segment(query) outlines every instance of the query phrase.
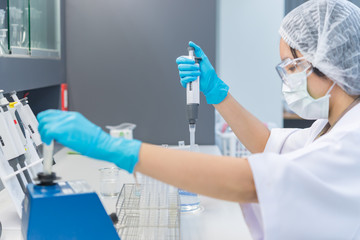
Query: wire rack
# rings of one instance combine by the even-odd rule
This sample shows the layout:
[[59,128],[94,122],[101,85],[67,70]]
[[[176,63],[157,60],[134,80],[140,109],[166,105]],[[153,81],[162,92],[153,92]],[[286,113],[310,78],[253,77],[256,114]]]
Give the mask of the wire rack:
[[141,184],[124,184],[118,198],[116,209],[119,221],[116,226],[118,233],[122,240],[140,240],[144,239],[151,240],[180,240],[180,203],[178,189],[155,180],[150,183],[148,182]]

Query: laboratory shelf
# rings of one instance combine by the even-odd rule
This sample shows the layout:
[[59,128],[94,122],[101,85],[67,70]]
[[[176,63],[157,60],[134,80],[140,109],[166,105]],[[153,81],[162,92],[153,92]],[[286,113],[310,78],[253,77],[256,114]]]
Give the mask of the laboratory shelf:
[[19,58],[15,57],[0,57],[0,72],[1,76],[0,85],[0,89],[2,89],[6,92],[10,92],[14,90],[19,91],[23,90],[27,90],[51,86],[60,84],[65,82],[66,77],[65,66],[65,61],[62,59],[36,59],[28,57],[23,57]]
[[[0,71],[1,77],[0,84],[0,88],[7,92],[14,91],[24,91],[59,85],[66,82],[65,45],[65,0],[8,0],[0,2]],[[44,101],[48,101],[45,97]]]
[[0,55],[8,55],[33,56],[51,58],[59,58],[61,53],[61,18],[62,4],[63,0],[9,0],[0,2]]

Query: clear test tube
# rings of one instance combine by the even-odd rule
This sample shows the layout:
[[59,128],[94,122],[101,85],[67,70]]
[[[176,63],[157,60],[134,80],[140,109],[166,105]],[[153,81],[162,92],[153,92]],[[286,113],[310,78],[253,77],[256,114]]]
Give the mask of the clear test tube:
[[43,164],[44,168],[43,170],[44,174],[50,175],[52,171],[53,159],[53,155],[54,143],[52,140],[50,144],[51,145],[43,144]]

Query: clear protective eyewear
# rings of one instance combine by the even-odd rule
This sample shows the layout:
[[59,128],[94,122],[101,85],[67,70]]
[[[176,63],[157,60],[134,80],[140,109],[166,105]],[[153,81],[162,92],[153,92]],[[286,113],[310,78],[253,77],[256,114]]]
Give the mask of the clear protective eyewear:
[[307,76],[309,76],[313,71],[312,64],[303,57],[294,59],[287,58],[285,59],[275,67],[280,77],[287,86],[291,86],[293,84],[290,82],[288,82],[288,77],[289,75],[306,71]]

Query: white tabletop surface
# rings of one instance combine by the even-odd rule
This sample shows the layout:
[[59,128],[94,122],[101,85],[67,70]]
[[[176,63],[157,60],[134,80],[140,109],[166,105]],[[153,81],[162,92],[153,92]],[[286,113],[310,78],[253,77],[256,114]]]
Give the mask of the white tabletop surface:
[[[230,202],[202,196],[200,196],[201,204],[205,210],[196,214],[188,213],[182,214],[181,219],[181,232],[182,240],[199,240],[203,239],[210,240],[214,239],[239,240],[248,240],[252,239],[245,223],[238,203]],[[107,162],[94,160],[80,155],[68,155],[69,149],[64,148],[55,155],[56,164],[53,169],[62,180],[77,180],[82,179],[86,180],[93,189],[99,193],[99,168],[115,166]],[[0,191],[0,220],[3,226],[3,232],[1,240],[13,240],[22,239],[20,228],[21,222],[6,190]],[[106,210],[109,214],[115,211],[116,198],[101,198]],[[216,146],[200,146],[200,152],[217,155],[221,154],[219,150]],[[134,183],[134,177],[123,170],[121,177],[122,183]]]

